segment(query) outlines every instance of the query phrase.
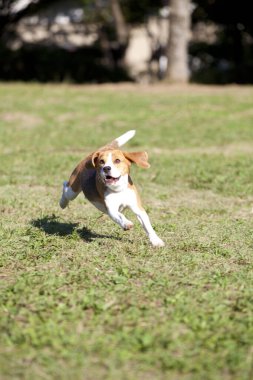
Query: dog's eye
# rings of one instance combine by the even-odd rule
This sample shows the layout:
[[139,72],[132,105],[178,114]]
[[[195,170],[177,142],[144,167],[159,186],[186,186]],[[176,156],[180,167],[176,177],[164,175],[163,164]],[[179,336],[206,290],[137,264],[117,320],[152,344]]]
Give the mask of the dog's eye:
[[119,164],[121,162],[120,159],[116,159],[115,162],[117,164]]
[[102,166],[105,162],[102,158],[99,162]]

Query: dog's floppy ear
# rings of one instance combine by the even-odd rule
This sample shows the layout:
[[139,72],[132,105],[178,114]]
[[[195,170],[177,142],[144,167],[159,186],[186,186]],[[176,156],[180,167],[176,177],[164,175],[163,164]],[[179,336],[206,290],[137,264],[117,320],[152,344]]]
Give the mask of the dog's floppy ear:
[[91,157],[91,161],[94,168],[96,165],[96,161],[99,155],[99,154],[98,150],[97,152],[94,152]]
[[138,166],[144,168],[149,168],[150,166],[150,164],[148,162],[148,156],[147,152],[123,152],[124,155],[126,159],[130,161],[131,163],[135,163]]

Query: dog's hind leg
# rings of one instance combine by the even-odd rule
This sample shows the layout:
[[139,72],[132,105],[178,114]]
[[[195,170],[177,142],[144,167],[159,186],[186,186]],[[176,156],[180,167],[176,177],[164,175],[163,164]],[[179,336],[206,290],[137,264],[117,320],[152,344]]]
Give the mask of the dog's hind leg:
[[66,208],[69,202],[73,200],[78,196],[82,189],[81,186],[81,176],[85,166],[86,162],[86,160],[82,160],[79,164],[74,170],[71,175],[69,179],[69,181],[64,181],[63,186],[62,195],[59,204],[62,209]]
[[69,202],[70,201],[74,200],[79,194],[81,190],[76,192],[73,191],[68,181],[64,181],[63,186],[62,195],[59,203],[61,208],[63,209],[66,208]]

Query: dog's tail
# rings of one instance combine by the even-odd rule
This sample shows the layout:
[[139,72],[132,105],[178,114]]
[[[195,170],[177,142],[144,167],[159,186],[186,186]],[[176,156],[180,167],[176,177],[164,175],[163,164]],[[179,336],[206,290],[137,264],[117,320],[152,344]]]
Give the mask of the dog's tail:
[[113,149],[118,148],[125,144],[132,138],[133,138],[136,132],[135,130],[131,130],[127,132],[115,139],[110,143],[105,146],[106,147],[115,148]]
[[126,143],[131,139],[133,138],[136,132],[135,130],[130,130],[119,137],[115,139],[116,144],[117,142],[118,147],[120,147]]

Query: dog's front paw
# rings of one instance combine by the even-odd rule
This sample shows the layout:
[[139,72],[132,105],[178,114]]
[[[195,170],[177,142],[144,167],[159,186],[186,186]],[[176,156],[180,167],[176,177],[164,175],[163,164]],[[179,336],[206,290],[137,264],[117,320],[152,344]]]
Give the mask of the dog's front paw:
[[165,245],[165,243],[157,236],[152,236],[151,238],[150,236],[150,241],[153,247],[164,247]]
[[129,221],[125,223],[123,227],[124,231],[130,230],[133,226],[134,224],[130,221]]

